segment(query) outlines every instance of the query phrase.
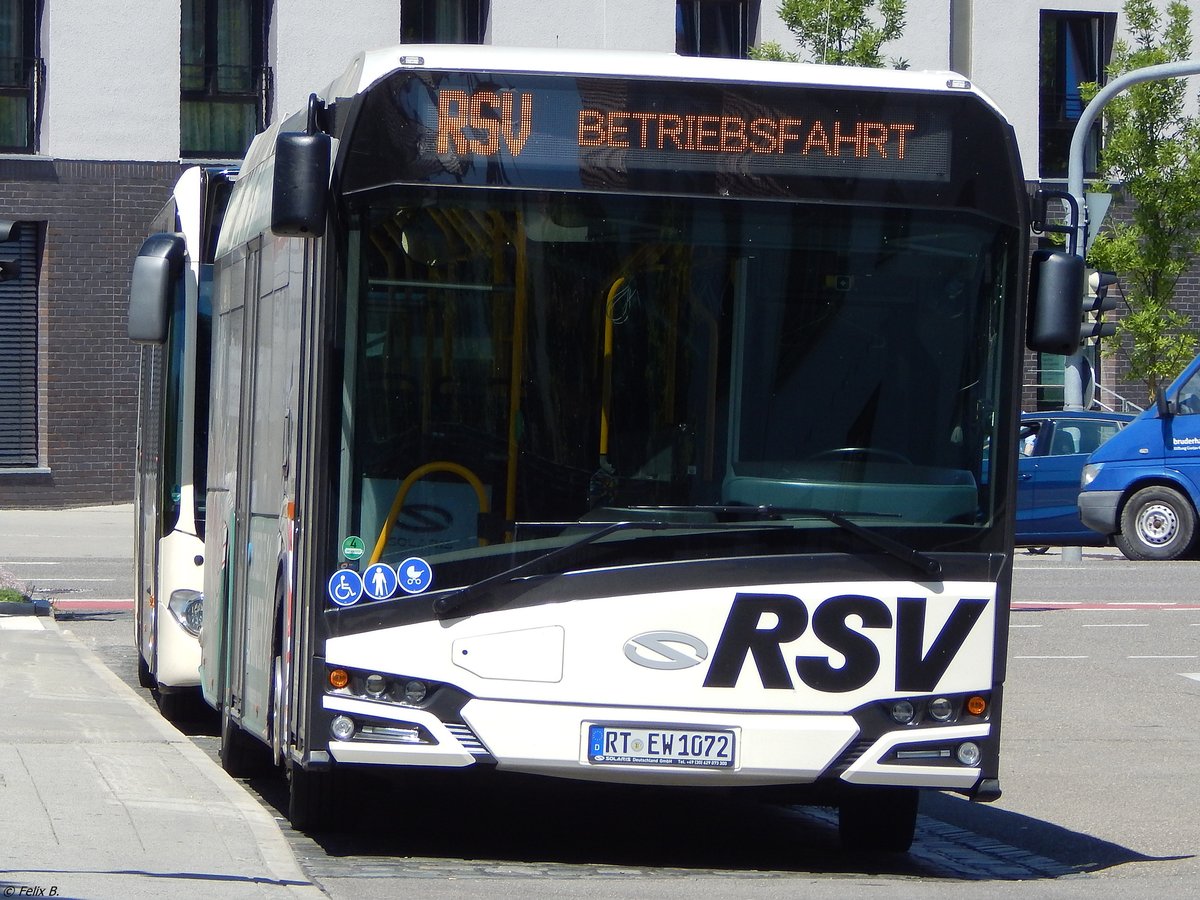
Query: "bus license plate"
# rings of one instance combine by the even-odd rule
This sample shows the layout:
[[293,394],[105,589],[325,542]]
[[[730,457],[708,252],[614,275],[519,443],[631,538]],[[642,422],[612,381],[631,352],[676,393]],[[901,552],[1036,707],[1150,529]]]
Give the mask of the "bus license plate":
[[701,730],[633,727],[591,724],[588,729],[588,762],[597,765],[640,765],[718,768],[732,767],[734,763],[734,732],[727,730]]

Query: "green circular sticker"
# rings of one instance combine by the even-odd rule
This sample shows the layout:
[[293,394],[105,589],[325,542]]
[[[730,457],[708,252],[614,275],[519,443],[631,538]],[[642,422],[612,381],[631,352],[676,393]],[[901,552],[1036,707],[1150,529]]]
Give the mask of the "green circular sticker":
[[345,559],[352,561],[360,559],[365,554],[365,545],[362,539],[356,536],[351,536],[344,539],[342,543],[342,553]]

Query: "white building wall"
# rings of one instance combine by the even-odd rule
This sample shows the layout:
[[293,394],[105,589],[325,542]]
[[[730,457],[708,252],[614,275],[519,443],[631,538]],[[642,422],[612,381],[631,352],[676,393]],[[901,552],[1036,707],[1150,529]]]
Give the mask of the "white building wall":
[[163,161],[179,159],[180,119],[180,0],[52,0],[44,5],[40,48],[48,68],[42,128],[41,153],[61,159]]
[[951,0],[908,0],[905,19],[906,25],[900,39],[883,45],[882,52],[886,60],[905,60],[911,70],[945,70],[950,68],[950,14]]
[[361,51],[394,45],[400,41],[400,16],[398,0],[353,0],[352,9],[324,0],[275,0],[268,45],[268,60],[274,75],[274,95],[270,121],[274,121],[306,106],[310,93],[320,90],[343,73],[355,55]]
[[[41,135],[41,153],[63,159],[161,161],[179,159],[179,0],[49,0],[43,10],[41,48],[48,68]],[[887,59],[904,59],[912,69],[946,70],[951,66],[951,7],[970,7],[970,77],[1008,115],[1015,128],[1027,179],[1038,177],[1039,27],[1041,9],[1118,14],[1118,35],[1123,34],[1122,0],[908,0],[904,35],[882,49]],[[400,32],[400,0],[354,0],[353,13],[331,14],[329,0],[274,0],[267,56],[274,78],[272,121],[303,107],[309,93],[339,76],[356,52],[397,43]],[[491,0],[486,42],[496,45],[674,51],[676,2],[666,0]],[[757,42],[775,40],[788,49],[796,49],[795,39],[778,18],[778,0],[762,0],[756,36]],[[1194,14],[1195,55],[1200,57],[1200,0],[1187,0]],[[1189,92],[1195,109],[1195,85]]]
[[551,4],[541,0],[492,0],[487,42],[495,45],[582,49],[617,49],[673,52],[675,47],[675,3],[671,0],[558,0]]

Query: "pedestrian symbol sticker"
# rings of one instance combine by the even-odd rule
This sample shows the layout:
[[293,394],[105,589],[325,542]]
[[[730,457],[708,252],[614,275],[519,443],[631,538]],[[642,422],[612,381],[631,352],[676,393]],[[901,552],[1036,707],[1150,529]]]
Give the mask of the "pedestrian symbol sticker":
[[355,561],[361,558],[365,552],[365,545],[362,539],[357,536],[349,536],[342,541],[342,553],[345,559],[351,561]]
[[364,589],[363,581],[358,572],[351,569],[339,569],[330,578],[328,582],[328,593],[332,601],[339,606],[350,606],[357,602],[362,596]]
[[432,571],[430,566],[424,559],[412,557],[405,560],[398,566],[396,571],[399,579],[399,588],[409,594],[418,594],[427,590],[432,581]]
[[383,600],[389,598],[397,591],[397,574],[391,567],[383,563],[375,563],[367,568],[363,575],[364,591],[370,598],[377,600]]

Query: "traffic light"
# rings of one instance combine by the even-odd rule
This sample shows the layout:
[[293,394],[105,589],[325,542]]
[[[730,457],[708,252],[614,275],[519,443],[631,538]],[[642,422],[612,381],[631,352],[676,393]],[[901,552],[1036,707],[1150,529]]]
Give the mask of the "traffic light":
[[1090,339],[1111,336],[1116,332],[1116,323],[1103,320],[1104,313],[1116,307],[1118,298],[1109,296],[1109,289],[1117,280],[1116,273],[1092,269],[1086,270],[1085,289],[1082,306],[1082,321],[1080,327],[1080,343],[1084,344]]

